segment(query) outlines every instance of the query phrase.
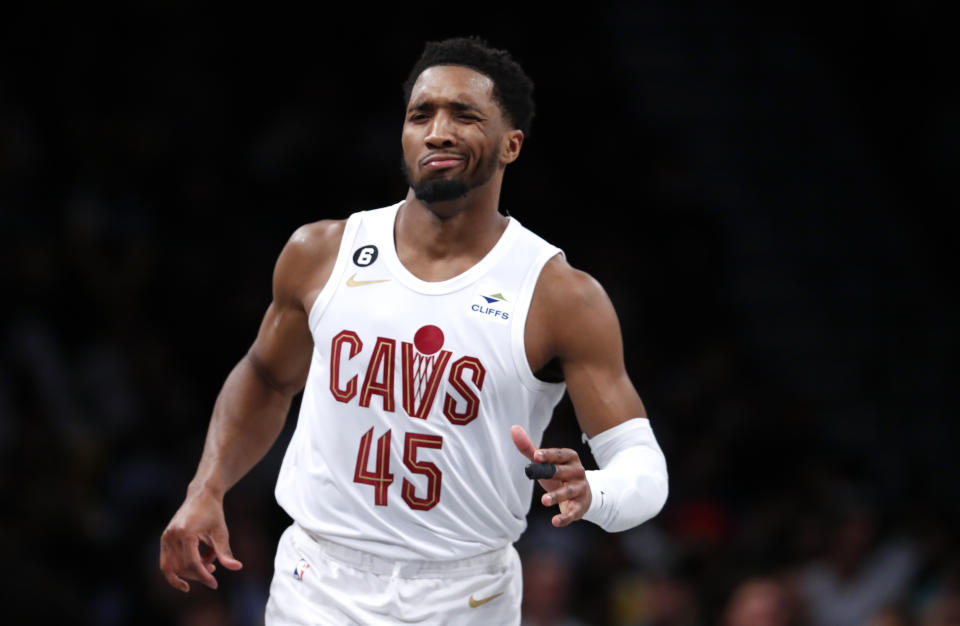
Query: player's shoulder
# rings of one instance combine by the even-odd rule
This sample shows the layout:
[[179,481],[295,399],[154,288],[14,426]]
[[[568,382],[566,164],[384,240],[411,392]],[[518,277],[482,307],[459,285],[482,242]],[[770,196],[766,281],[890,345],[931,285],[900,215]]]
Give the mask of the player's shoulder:
[[308,223],[300,226],[291,235],[285,247],[285,251],[289,248],[291,253],[300,255],[321,254],[332,251],[336,252],[343,234],[346,223],[345,219],[329,219]]
[[283,249],[278,260],[278,266],[292,266],[296,268],[304,264],[312,266],[329,258],[335,258],[344,232],[346,220],[321,220],[300,226],[290,236]]
[[562,254],[557,254],[544,265],[536,286],[535,297],[542,298],[550,303],[562,304],[568,309],[571,305],[588,304],[599,298],[607,299],[606,292],[598,281],[588,273],[572,266]]
[[274,272],[275,297],[285,294],[297,296],[315,289],[318,284],[322,286],[332,270],[343,234],[346,220],[322,220],[300,226],[292,233],[277,260]]
[[571,266],[561,254],[549,260],[542,269],[534,293],[529,314],[527,339],[534,343],[541,342],[548,347],[550,356],[565,360],[579,354],[588,353],[608,344],[607,332],[618,327],[616,315],[609,297],[598,281],[588,273]]

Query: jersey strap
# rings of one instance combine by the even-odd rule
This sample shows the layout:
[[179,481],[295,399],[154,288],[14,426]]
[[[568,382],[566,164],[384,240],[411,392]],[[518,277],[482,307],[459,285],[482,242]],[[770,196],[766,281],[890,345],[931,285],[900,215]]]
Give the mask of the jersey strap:
[[308,322],[311,329],[315,328],[318,321],[329,304],[337,290],[341,287],[345,280],[344,274],[349,265],[354,242],[362,220],[363,213],[356,213],[347,218],[334,267],[328,280],[317,296],[309,313]]

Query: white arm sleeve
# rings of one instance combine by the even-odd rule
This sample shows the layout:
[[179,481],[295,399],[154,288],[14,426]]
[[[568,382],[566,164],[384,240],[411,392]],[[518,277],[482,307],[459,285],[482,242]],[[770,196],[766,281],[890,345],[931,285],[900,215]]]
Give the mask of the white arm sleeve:
[[587,441],[600,469],[586,472],[586,478],[591,490],[592,499],[591,504],[583,519],[593,522],[609,532],[620,532],[634,527],[654,517],[664,506],[668,492],[668,478],[665,458],[657,443],[648,419],[644,418],[634,418],[600,433]]

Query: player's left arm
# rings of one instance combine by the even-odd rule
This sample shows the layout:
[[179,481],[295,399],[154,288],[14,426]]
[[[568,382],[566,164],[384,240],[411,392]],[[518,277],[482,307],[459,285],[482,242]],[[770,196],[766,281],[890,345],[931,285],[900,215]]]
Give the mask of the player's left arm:
[[533,368],[555,358],[559,361],[581,429],[587,436],[601,470],[585,472],[576,451],[568,448],[536,449],[521,428],[515,426],[511,433],[519,450],[536,462],[552,463],[558,467],[553,479],[540,482],[547,491],[542,498],[544,506],[560,505],[560,513],[553,518],[554,526],[564,526],[584,516],[611,532],[635,526],[656,514],[663,506],[667,491],[665,462],[651,430],[644,406],[625,369],[621,330],[614,308],[603,288],[588,274],[570,267],[562,257],[555,257],[545,266],[537,285],[527,323],[526,339]]

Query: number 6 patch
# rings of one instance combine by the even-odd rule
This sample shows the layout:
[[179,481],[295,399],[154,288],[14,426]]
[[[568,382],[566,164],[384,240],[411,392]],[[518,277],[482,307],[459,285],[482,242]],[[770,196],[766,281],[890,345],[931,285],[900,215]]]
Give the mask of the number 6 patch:
[[378,250],[376,246],[372,245],[365,245],[356,250],[353,256],[353,262],[360,267],[365,267],[370,265],[375,262],[378,256]]

